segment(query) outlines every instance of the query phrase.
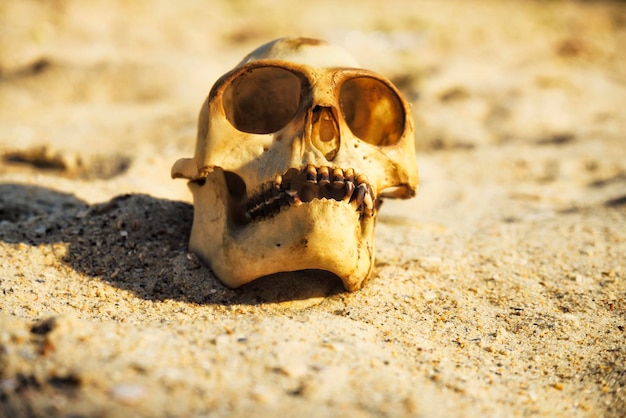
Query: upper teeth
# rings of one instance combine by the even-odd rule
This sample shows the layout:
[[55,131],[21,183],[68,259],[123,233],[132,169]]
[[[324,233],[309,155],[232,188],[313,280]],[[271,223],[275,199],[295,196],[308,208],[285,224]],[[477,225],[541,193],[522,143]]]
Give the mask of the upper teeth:
[[274,180],[263,184],[254,195],[249,198],[245,205],[246,215],[249,220],[271,216],[279,212],[282,207],[289,205],[299,206],[304,202],[308,202],[315,199],[331,199],[353,203],[357,211],[363,216],[373,216],[375,196],[366,176],[361,174],[356,177],[353,169],[344,170],[340,168],[318,167],[309,164],[303,171],[290,170],[282,175],[277,175]]

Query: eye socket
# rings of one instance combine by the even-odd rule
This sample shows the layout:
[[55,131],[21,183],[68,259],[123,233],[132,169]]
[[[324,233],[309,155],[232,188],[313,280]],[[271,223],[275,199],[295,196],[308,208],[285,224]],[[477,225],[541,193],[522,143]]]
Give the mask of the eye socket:
[[258,67],[244,71],[233,80],[224,92],[222,102],[227,118],[236,129],[244,132],[256,134],[266,134],[276,132],[288,124],[294,117],[300,105],[302,85],[301,79],[295,74],[285,69],[277,67]]
[[405,125],[405,113],[403,104],[400,98],[394,90],[382,81],[369,77],[357,77],[346,80],[342,85],[340,91],[340,105],[345,120],[353,134],[362,140],[374,145],[394,145],[401,139]]

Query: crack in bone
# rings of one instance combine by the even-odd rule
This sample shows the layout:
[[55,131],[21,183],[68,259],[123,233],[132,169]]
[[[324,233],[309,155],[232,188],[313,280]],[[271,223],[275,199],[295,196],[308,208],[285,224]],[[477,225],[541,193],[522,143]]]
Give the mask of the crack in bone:
[[361,174],[356,176],[352,168],[344,170],[339,168],[319,167],[309,165],[302,170],[291,169],[259,187],[257,192],[247,199],[243,205],[247,221],[255,221],[272,217],[279,213],[283,207],[296,206],[316,200],[329,199],[353,204],[361,219],[374,216],[376,199],[372,188],[366,176]]

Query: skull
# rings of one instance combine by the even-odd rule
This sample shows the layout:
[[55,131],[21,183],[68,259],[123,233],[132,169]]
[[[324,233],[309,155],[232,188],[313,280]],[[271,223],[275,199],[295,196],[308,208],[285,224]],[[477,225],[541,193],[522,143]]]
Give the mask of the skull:
[[190,250],[206,262],[225,285],[234,288],[264,276],[280,272],[315,269],[328,271],[338,276],[348,291],[358,290],[372,271],[374,263],[374,225],[382,197],[409,198],[416,194],[418,177],[410,107],[393,84],[377,73],[363,69],[343,50],[319,40],[304,38],[282,38],[259,47],[216,82],[200,111],[195,157],[179,159],[172,168],[172,178],[188,178],[194,202],[194,217],[189,244]]

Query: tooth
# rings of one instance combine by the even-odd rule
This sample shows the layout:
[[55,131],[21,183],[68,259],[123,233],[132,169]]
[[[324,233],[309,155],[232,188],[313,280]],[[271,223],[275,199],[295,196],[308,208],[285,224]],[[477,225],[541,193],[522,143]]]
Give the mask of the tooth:
[[340,168],[336,168],[333,170],[332,183],[333,188],[338,189],[342,188],[344,185],[344,177],[343,172]]
[[366,176],[363,174],[359,174],[356,179],[356,183],[360,185],[361,184],[367,184],[369,183],[368,180],[367,176]]
[[313,200],[318,197],[318,193],[317,193],[319,189],[318,187],[310,186],[304,186],[300,191],[299,195],[300,199],[304,202],[309,202]]
[[344,175],[344,179],[347,181],[351,181],[351,183],[354,179],[354,169],[350,168],[349,168],[345,170]]
[[330,184],[329,172],[329,168],[324,166],[325,167],[320,167],[318,171],[318,184],[321,186],[325,186],[329,184]]
[[311,164],[308,164],[306,168],[306,181],[310,183],[317,183],[317,171],[315,167]]
[[302,203],[298,195],[298,192],[294,190],[288,190],[284,193],[286,193],[289,203],[295,206],[300,206]]
[[275,200],[282,193],[281,189],[282,181],[282,177],[281,175],[277,175],[274,182],[271,186],[270,189],[272,192],[272,196]]
[[373,213],[374,206],[373,197],[373,192],[371,188],[372,187],[367,187],[366,193],[364,197],[363,202],[367,214],[371,216]]
[[356,202],[357,210],[361,211],[363,208],[363,204],[365,196],[367,193],[367,189],[365,184],[359,184],[356,188],[351,200]]
[[351,181],[345,181],[346,194],[345,195],[343,199],[344,201],[347,200],[349,201],[350,200],[355,189],[354,183]]

